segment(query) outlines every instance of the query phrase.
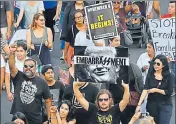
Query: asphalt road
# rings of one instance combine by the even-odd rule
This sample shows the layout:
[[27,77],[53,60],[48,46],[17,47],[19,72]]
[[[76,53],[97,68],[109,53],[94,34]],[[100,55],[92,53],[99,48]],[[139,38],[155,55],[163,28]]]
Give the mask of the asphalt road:
[[[5,91],[2,92],[1,101],[1,116],[0,121],[1,119],[1,124],[3,124],[8,121],[10,121],[12,117],[9,113],[10,113],[11,105],[11,104],[7,99],[7,95]],[[58,69],[62,62],[59,59],[61,55],[60,46],[59,38],[59,34],[57,32],[56,34],[55,41],[53,46],[54,46],[52,53],[51,52],[52,58],[52,63],[54,67],[54,70],[57,78],[58,73]],[[144,52],[146,50],[143,48],[138,48],[136,47],[138,46],[134,45],[129,49],[130,57],[130,61],[134,62],[135,64],[140,54]],[[170,124],[176,124],[175,121],[175,95],[172,99],[174,108],[173,111],[172,119]]]

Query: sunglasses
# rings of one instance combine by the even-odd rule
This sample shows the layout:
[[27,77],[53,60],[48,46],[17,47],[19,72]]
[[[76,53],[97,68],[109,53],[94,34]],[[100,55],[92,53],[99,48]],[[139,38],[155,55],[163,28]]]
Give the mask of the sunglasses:
[[33,68],[35,66],[33,65],[24,65],[24,68]]
[[158,62],[154,62],[153,65],[161,66],[160,65],[160,63]]
[[110,100],[107,98],[102,99],[100,97],[99,102],[106,101]]
[[121,2],[117,2],[113,1],[114,4],[121,4]]

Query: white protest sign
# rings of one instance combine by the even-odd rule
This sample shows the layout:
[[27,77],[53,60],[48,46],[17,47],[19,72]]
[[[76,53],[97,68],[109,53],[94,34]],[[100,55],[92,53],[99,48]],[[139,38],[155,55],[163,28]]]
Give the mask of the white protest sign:
[[175,18],[166,18],[164,19],[149,19],[149,24],[151,35],[153,42],[155,50],[156,55],[161,54],[165,55],[166,56],[170,57],[171,60],[174,61],[176,56],[176,54],[175,49],[176,51],[175,40],[176,36],[175,29]]

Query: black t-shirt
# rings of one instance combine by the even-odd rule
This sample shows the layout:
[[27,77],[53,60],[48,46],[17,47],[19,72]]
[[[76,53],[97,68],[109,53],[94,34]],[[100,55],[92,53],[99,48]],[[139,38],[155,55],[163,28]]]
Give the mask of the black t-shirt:
[[14,100],[12,105],[11,114],[14,114],[19,111],[20,112],[24,113],[26,115],[27,119],[29,122],[29,124],[41,124],[42,122],[41,110],[42,104],[42,99],[47,99],[51,97],[51,96],[48,85],[47,84],[43,79],[38,76],[35,76],[35,77],[31,79],[27,78],[23,72],[19,71],[18,71],[17,75],[11,80],[13,80],[14,88]]
[[61,81],[56,81],[54,85],[53,86],[49,86],[50,91],[53,96],[54,103],[57,107],[58,103],[59,102],[63,99],[62,98],[64,91],[64,87],[63,83],[59,82]]
[[167,81],[165,81],[157,80],[153,74],[149,75],[151,76],[147,76],[146,81],[144,88],[146,90],[154,88],[157,88],[165,91],[166,95],[163,95],[159,93],[152,93],[148,95],[148,104],[151,100],[153,102],[157,102],[159,104],[172,104],[171,97],[172,92],[173,88],[173,82],[171,73],[170,76],[169,76]]
[[91,117],[89,121],[89,124],[120,124],[120,116],[121,112],[119,106],[119,104],[116,104],[111,108],[107,111],[103,111],[99,110],[98,109],[95,104],[91,103],[89,103],[89,107],[88,112],[90,113]]
[[[88,124],[88,122],[90,115],[86,110],[82,108],[82,107],[79,103],[74,95],[73,88],[73,86],[71,85],[69,86],[65,89],[65,91],[63,97],[63,99],[69,100],[71,101],[74,108],[76,108],[76,112],[75,114],[76,120],[76,124]],[[88,102],[95,103],[96,97],[98,93],[98,88],[94,85],[89,83],[87,86],[85,85],[80,88],[80,92],[84,95],[85,98]]]
[[73,26],[69,28],[68,33],[66,38],[66,42],[69,42],[72,47],[74,46],[75,42],[75,38],[77,34],[79,31],[76,26],[77,25],[73,25]]

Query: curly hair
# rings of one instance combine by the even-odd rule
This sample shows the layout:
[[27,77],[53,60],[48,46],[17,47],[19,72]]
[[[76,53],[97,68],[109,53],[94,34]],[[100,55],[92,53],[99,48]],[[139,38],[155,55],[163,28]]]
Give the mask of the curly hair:
[[155,60],[158,59],[162,62],[163,66],[162,71],[163,80],[165,83],[168,79],[170,74],[168,61],[166,57],[166,56],[159,54],[161,55],[158,55],[152,60],[150,64],[151,64],[150,69],[149,67],[148,75],[146,76],[150,76],[154,75],[155,71],[154,66],[153,65]]

